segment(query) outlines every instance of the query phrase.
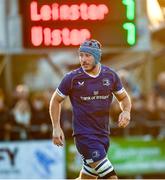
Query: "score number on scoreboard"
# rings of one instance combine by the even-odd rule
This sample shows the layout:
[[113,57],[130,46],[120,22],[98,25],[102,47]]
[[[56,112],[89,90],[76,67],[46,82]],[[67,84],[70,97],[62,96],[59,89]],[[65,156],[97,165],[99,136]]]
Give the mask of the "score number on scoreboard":
[[92,38],[98,39],[104,46],[117,47],[128,47],[132,46],[136,44],[136,25],[135,21],[136,11],[135,0],[75,0],[71,1],[67,0],[61,2],[61,0],[38,0],[21,0],[20,5],[23,22],[23,30],[24,48],[45,48],[64,47],[77,46],[87,39]]

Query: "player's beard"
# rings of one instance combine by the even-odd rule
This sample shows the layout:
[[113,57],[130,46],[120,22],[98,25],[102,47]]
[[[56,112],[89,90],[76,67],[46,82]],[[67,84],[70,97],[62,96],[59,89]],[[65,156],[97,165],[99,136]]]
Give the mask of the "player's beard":
[[93,71],[96,67],[97,64],[94,62],[92,67],[89,69],[84,70],[89,73]]

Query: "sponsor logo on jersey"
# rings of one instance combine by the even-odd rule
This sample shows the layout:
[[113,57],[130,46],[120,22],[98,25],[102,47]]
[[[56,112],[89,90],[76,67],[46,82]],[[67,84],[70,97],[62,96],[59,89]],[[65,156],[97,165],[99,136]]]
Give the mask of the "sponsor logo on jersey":
[[95,95],[98,95],[99,93],[99,91],[93,91],[94,96]]
[[92,96],[83,96],[79,97],[82,98],[80,99],[84,101],[97,100],[105,100],[109,98],[109,95],[96,95]]
[[84,81],[81,81],[83,82],[78,81],[78,85],[80,86],[84,86]]

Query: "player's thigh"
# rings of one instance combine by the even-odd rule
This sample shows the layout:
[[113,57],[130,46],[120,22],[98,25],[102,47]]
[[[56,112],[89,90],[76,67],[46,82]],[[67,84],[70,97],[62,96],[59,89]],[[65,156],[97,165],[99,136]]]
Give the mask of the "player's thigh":
[[99,178],[97,179],[118,179],[118,178],[114,169],[111,163],[107,157],[105,157],[105,158],[98,161],[97,162],[89,163],[89,166],[95,171]]
[[109,137],[102,136],[104,137],[93,135],[89,136],[85,135],[78,135],[80,136],[75,136],[75,143],[78,151],[81,155],[83,157],[83,161],[85,161],[87,163],[92,162],[96,162],[104,158],[106,155],[109,144]]

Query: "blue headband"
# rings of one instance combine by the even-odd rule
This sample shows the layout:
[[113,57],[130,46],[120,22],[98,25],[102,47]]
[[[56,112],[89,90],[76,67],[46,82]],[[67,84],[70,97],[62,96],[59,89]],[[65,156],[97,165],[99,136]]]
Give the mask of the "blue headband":
[[101,58],[101,50],[99,46],[98,47],[98,42],[96,41],[90,40],[88,40],[86,41],[80,45],[79,51],[81,52],[85,52],[90,54],[94,56],[95,62],[95,64],[98,64],[100,62]]

